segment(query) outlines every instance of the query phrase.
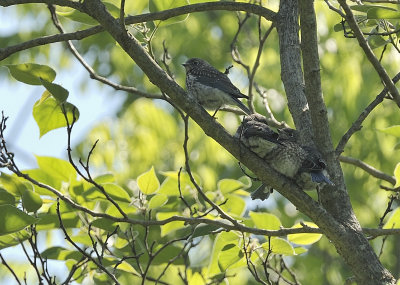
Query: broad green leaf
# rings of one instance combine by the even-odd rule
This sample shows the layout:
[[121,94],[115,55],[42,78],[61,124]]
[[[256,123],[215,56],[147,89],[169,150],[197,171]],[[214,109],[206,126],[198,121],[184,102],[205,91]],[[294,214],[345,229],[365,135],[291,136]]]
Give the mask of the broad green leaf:
[[280,222],[279,218],[272,214],[267,213],[253,212],[251,210],[249,214],[255,225],[258,228],[268,230],[279,230],[281,226],[281,222]]
[[6,248],[20,244],[22,241],[26,240],[31,236],[29,232],[24,230],[19,231],[19,232],[6,235],[0,236],[0,249]]
[[8,204],[13,205],[15,204],[15,199],[14,195],[11,194],[5,190],[1,188],[0,189],[0,205]]
[[168,202],[168,198],[167,195],[163,194],[156,194],[150,199],[148,207],[150,209],[155,209],[161,207],[167,203]]
[[270,249],[272,253],[286,255],[292,256],[290,255],[295,255],[295,252],[292,246],[289,242],[285,240],[280,238],[272,237],[270,241],[270,246],[268,241],[262,244],[262,246],[265,250],[269,250]]
[[[59,218],[57,214],[41,213],[38,215],[39,219],[36,226],[37,230],[41,230],[58,229],[60,228]],[[61,214],[63,224],[65,228],[76,228],[80,226],[80,220],[78,215],[74,212],[71,212],[67,213]]]
[[[57,11],[56,13],[61,16],[68,18],[73,21],[89,25],[95,25],[99,24],[97,21],[85,13],[83,13],[73,8],[57,7]],[[119,17],[119,8],[114,5],[114,4],[104,1],[102,1],[103,3],[106,7],[113,17]]]
[[374,49],[385,45],[391,41],[389,40],[385,40],[385,38],[379,35],[370,35],[372,36],[368,36],[367,40],[372,49]]
[[236,263],[243,259],[244,255],[241,249],[239,248],[237,243],[235,244],[228,244],[224,246],[220,252],[218,260],[219,267],[220,267],[222,272],[226,271],[229,267],[231,267]]
[[152,168],[148,171],[140,175],[137,179],[137,183],[139,188],[143,194],[147,195],[151,194],[155,192],[159,189],[160,185],[159,181],[155,173],[154,168],[155,167],[150,167]]
[[298,255],[299,255],[308,251],[309,250],[303,247],[296,247],[295,249],[294,247],[295,254]]
[[110,220],[106,218],[98,218],[91,223],[92,227],[96,227],[107,231],[109,232],[113,232],[118,225],[118,223],[114,221]]
[[225,204],[221,205],[221,208],[225,211],[231,214],[238,216],[242,216],[244,213],[246,206],[246,204],[244,200],[238,196],[236,195],[229,195],[225,198],[227,198],[227,200]]
[[387,128],[381,129],[377,129],[381,132],[398,137],[400,137],[400,125],[394,125],[396,126],[392,126]]
[[22,204],[25,209],[29,212],[35,212],[40,209],[43,203],[43,202],[40,196],[36,193],[32,191],[26,190],[22,195],[21,200],[22,198]]
[[[131,202],[131,199],[129,195],[125,189],[118,185],[111,183],[106,183],[101,185],[109,196],[114,200],[116,201],[127,202]],[[90,200],[99,199],[107,199],[105,195],[103,194],[101,190],[95,187],[93,187],[83,193],[83,195],[86,199]]]
[[397,163],[397,164],[394,171],[394,175],[396,180],[396,184],[395,184],[394,188],[396,188],[400,186],[400,163]]
[[74,168],[70,163],[70,162],[65,160],[53,157],[40,156],[36,156],[37,163],[40,169],[45,172],[49,175],[55,180],[61,182],[65,182],[70,183],[76,180],[77,174],[76,170]]
[[22,211],[15,207],[11,205],[0,205],[0,235],[10,234],[18,231],[38,221],[33,217],[28,215]]
[[400,19],[400,12],[395,10],[390,9],[381,7],[376,7],[368,10],[367,14],[367,18],[370,19]]
[[45,91],[42,96],[40,100],[35,103],[33,109],[33,116],[40,129],[40,137],[52,130],[63,127],[67,126],[66,120],[62,110],[63,107],[67,113],[67,117],[70,124],[71,124],[75,118],[76,121],[79,117],[79,112],[77,108],[73,105],[67,102],[60,104],[56,99],[52,97],[48,91]]
[[69,91],[64,88],[60,85],[50,82],[41,78],[40,77],[40,81],[42,84],[47,90],[57,101],[61,103],[66,101],[68,97],[69,93]]
[[[149,0],[149,11],[152,12],[157,12],[182,6],[188,5],[190,1],[186,0]],[[177,23],[186,20],[188,16],[188,14],[178,16],[161,22],[161,25],[167,25]]]
[[398,207],[391,215],[390,217],[383,227],[383,229],[389,229],[396,228],[400,228],[400,207]]
[[116,269],[121,270],[126,272],[131,273],[137,276],[139,276],[139,274],[132,265],[131,265],[125,261],[121,262],[123,263],[120,263]]
[[213,225],[203,224],[199,224],[195,229],[193,233],[192,238],[209,235],[211,232],[216,230],[220,227]]
[[238,244],[239,240],[239,236],[236,233],[232,232],[220,232],[222,233],[218,234],[214,242],[211,258],[211,260],[208,269],[209,270],[208,274],[210,275],[214,275],[220,273],[221,271],[220,267],[218,266],[218,262],[220,255],[221,252],[224,247],[230,244]]
[[24,63],[26,64],[8,65],[5,66],[9,69],[11,75],[17,80],[24,83],[32,85],[42,85],[40,78],[52,83],[56,76],[56,72],[50,67],[46,65],[42,65],[33,63]]
[[366,12],[373,8],[376,9],[382,9],[392,11],[396,11],[396,10],[385,6],[375,5],[354,5],[350,7],[353,10],[362,12]]
[[15,175],[10,175],[3,172],[1,172],[0,177],[0,186],[1,186],[8,192],[14,195],[15,196],[21,196],[24,191],[28,189],[27,185],[21,182],[21,179],[19,178]]
[[[302,245],[309,245],[318,241],[319,241],[322,236],[322,234],[304,233],[300,233],[298,234],[289,234],[287,238],[290,242]],[[302,222],[309,227],[317,228],[319,227],[315,224],[311,222]],[[298,223],[291,227],[294,228],[300,228],[303,226],[299,223]]]
[[[173,221],[161,226],[161,235],[162,237],[166,235],[172,231],[185,227],[185,226],[184,222],[178,221]],[[164,220],[176,215],[180,215],[179,214],[178,212],[158,212],[156,216],[157,220]]]
[[240,181],[233,179],[223,179],[218,182],[218,189],[224,194],[226,194],[242,188],[246,188],[246,185],[245,185]]
[[115,181],[115,177],[114,175],[110,173],[105,173],[107,174],[103,174],[98,176],[93,180],[99,184],[106,183],[116,182]]
[[68,250],[62,247],[56,246],[48,248],[41,253],[41,256],[47,259],[60,260],[65,261],[69,259],[77,260],[77,261],[81,259],[82,255],[81,252]]

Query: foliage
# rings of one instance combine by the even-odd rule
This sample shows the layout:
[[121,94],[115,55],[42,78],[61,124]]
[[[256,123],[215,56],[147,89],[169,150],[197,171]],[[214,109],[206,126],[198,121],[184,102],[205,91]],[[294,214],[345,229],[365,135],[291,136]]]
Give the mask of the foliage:
[[[100,122],[74,150],[69,149],[65,160],[48,157],[37,157],[38,168],[20,171],[13,161],[13,156],[2,148],[2,165],[15,173],[0,172],[0,248],[21,250],[21,243],[35,254],[28,261],[44,275],[29,270],[29,280],[44,279],[51,284],[53,276],[48,269],[54,261],[62,261],[68,272],[65,276],[56,276],[55,283],[67,282],[106,284],[117,280],[122,284],[158,282],[162,284],[207,284],[228,282],[232,284],[250,284],[267,280],[281,284],[297,284],[299,278],[304,284],[343,284],[350,273],[327,238],[315,229],[316,225],[277,192],[265,204],[250,201],[248,192],[259,185],[242,172],[234,158],[192,121],[188,121],[164,100],[143,98],[136,93],[127,95],[123,108],[112,121]],[[253,15],[245,20],[245,12],[209,11],[170,19],[128,25],[127,29],[180,85],[184,86],[184,69],[179,65],[188,57],[202,57],[224,71],[236,59],[230,78],[243,91],[253,89],[255,109],[260,113],[266,113],[262,93],[247,85],[246,65],[252,67],[259,51],[259,36],[269,29],[270,23]],[[319,30],[319,45],[323,89],[335,145],[358,116],[383,88],[379,79],[355,41],[348,38],[348,26],[322,2],[316,2]],[[50,55],[50,46],[42,46],[12,55],[1,62],[9,71],[9,75],[21,83],[42,86],[43,93],[33,108],[33,114],[42,135],[50,136],[52,130],[63,127],[67,129],[69,148],[74,125],[79,118],[79,110],[68,101],[69,89],[57,82],[57,72],[74,73],[67,67],[72,55],[65,53],[55,60]],[[395,177],[397,188],[399,184],[398,138],[397,111],[392,102],[384,101],[363,124],[363,131],[352,136],[343,153],[361,160]],[[397,206],[397,197],[387,198],[388,194],[379,188],[381,181],[353,165],[342,165],[355,214],[364,227],[398,228],[400,217],[398,208],[389,215],[389,210]],[[158,89],[110,36],[104,32],[79,40],[79,54],[92,58],[91,67],[127,86],[134,86],[145,94],[160,93]],[[397,72],[398,48],[398,33],[384,34],[398,28],[399,11],[395,5],[365,5],[352,7],[370,44],[390,74]],[[294,125],[287,107],[280,75],[278,36],[273,31],[267,39],[254,80],[265,93],[276,119]],[[399,276],[398,237],[384,237],[371,241],[383,264],[395,275]],[[93,18],[72,8],[57,7],[56,12],[66,30],[82,30],[98,24]],[[187,1],[126,1],[125,14],[130,15],[161,11],[185,5]],[[40,31],[20,32],[1,38],[6,46],[38,36],[52,26],[51,20],[42,20]],[[241,119],[233,113],[218,112],[218,119],[230,133],[234,133]],[[15,14],[22,18],[42,13],[43,7],[31,4],[16,7]],[[120,1],[104,1],[113,17],[119,17]],[[68,240],[60,247],[56,242],[58,229]],[[37,246],[44,232],[47,240],[44,251]],[[247,230],[238,230],[234,221],[240,222]],[[277,5],[273,1],[265,5],[275,10]],[[293,234],[276,234],[282,228]],[[85,86],[86,79],[74,83]],[[15,269],[20,280],[24,274]],[[8,270],[2,265],[1,272]]]

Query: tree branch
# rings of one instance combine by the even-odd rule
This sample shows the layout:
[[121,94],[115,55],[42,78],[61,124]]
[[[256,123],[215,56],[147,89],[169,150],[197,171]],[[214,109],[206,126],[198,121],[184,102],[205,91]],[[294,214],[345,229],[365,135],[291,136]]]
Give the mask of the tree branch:
[[340,156],[339,159],[342,162],[354,165],[361,168],[362,169],[376,178],[384,180],[394,185],[395,185],[396,181],[395,177],[385,174],[385,173],[378,170],[364,162],[358,159],[352,158],[353,157]]
[[[358,131],[362,129],[362,124],[375,107],[376,107],[383,101],[385,97],[388,92],[388,88],[385,87],[376,97],[364,110],[359,116],[349,129],[343,136],[339,142],[337,146],[335,151],[337,156],[339,156],[344,150],[344,148],[347,143],[353,134]],[[394,84],[398,82],[400,79],[400,72],[396,74],[396,75],[392,80]]]
[[[245,3],[225,2],[210,2],[206,3],[201,3],[179,7],[158,12],[125,17],[125,25],[135,24],[144,22],[160,20],[165,20],[182,15],[196,12],[213,11],[217,10],[236,11],[242,11],[258,15],[270,21],[273,21],[276,14],[275,12],[259,5]],[[17,52],[41,45],[71,40],[79,40],[104,31],[103,26],[96,26],[85,30],[70,33],[66,33],[62,35],[56,35],[40,37],[26,42],[0,49],[0,61]],[[5,7],[13,5],[31,3],[45,3],[51,5],[66,6],[74,8],[84,13],[82,5],[70,3],[78,3],[80,2],[63,0],[64,1],[46,0],[31,1],[15,0],[4,0],[0,5]]]
[[393,97],[393,99],[400,108],[400,96],[399,92],[384,68],[374,54],[368,43],[364,37],[357,23],[353,13],[349,6],[347,4],[345,0],[338,0],[338,2],[341,6],[346,14],[346,19],[355,36],[368,59],[371,63],[382,80],[384,84],[388,89],[390,93]]

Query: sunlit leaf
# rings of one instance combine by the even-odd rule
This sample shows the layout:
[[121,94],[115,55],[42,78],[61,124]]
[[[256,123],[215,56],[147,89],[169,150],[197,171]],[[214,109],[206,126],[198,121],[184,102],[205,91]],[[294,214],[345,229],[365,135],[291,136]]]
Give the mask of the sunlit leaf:
[[41,156],[36,156],[37,163],[40,169],[50,176],[55,180],[62,182],[66,182],[70,183],[72,181],[76,180],[77,174],[76,170],[74,168],[70,163],[70,162],[65,160],[53,157]]
[[33,63],[23,63],[25,64],[7,65],[6,66],[9,70],[11,75],[17,80],[24,83],[32,85],[41,85],[40,77],[41,78],[51,83],[56,77],[56,72],[50,67],[46,65],[42,65]]
[[377,129],[381,132],[392,135],[398,137],[400,137],[400,125],[394,125],[396,126],[392,126],[387,128],[381,129]]
[[8,204],[13,205],[15,204],[15,197],[11,194],[5,190],[1,188],[0,189],[0,205]]
[[137,182],[138,186],[142,193],[147,195],[151,194],[155,192],[159,189],[160,185],[159,181],[155,173],[154,167],[150,167],[152,168],[148,171],[142,174],[137,178]]
[[[120,186],[116,184],[110,183],[106,183],[101,185],[104,189],[106,193],[110,196],[110,198],[116,201],[126,202],[130,202],[132,200],[131,199],[129,195],[125,189]],[[92,187],[86,191],[82,194],[87,200],[102,199],[107,199],[107,198],[100,189],[96,188],[97,187]]]
[[211,258],[211,260],[208,268],[209,270],[208,274],[210,275],[214,275],[220,273],[221,271],[220,266],[219,268],[218,262],[222,249],[229,244],[238,244],[239,239],[238,235],[233,232],[220,232],[222,233],[218,234],[214,242]]
[[400,19],[400,12],[386,7],[376,7],[369,9],[367,13],[367,18],[370,19]]
[[281,226],[281,222],[280,222],[279,218],[272,214],[267,213],[253,212],[251,210],[249,214],[255,225],[258,228],[268,230],[279,230]]
[[236,263],[243,259],[244,255],[242,251],[238,246],[238,244],[226,244],[221,250],[220,255],[219,253],[218,263],[221,269],[221,271],[224,271],[229,268]]
[[43,202],[40,196],[36,193],[32,191],[26,190],[22,195],[21,200],[22,198],[22,204],[25,209],[29,212],[35,212],[40,209],[43,203]]
[[[157,12],[165,10],[187,5],[189,4],[189,0],[149,0],[149,11],[152,12]],[[161,22],[161,25],[167,25],[172,24],[183,21],[190,15],[186,14],[185,14],[183,15],[172,18],[166,20]]]
[[36,222],[38,220],[33,217],[28,215],[22,211],[15,207],[11,205],[0,205],[0,235],[3,235],[16,232]]
[[150,208],[148,209],[155,209],[161,207],[167,203],[168,201],[168,196],[164,194],[156,194],[150,199],[148,207]]
[[383,229],[389,229],[396,228],[400,228],[400,207],[398,207],[391,215],[389,219],[387,221],[383,227]]
[[218,189],[224,194],[226,194],[242,188],[247,188],[247,185],[238,180],[232,179],[223,179],[218,182]]
[[400,163],[397,163],[397,164],[394,171],[394,175],[396,180],[396,184],[395,184],[394,188],[396,188],[400,186]]
[[41,99],[36,102],[33,108],[33,116],[40,129],[40,137],[52,130],[63,127],[67,126],[66,120],[64,116],[62,106],[67,113],[68,120],[70,124],[71,124],[75,118],[76,121],[79,117],[79,112],[77,108],[73,105],[67,102],[60,104],[56,99],[52,97],[48,91],[45,91],[42,96]]
[[[161,226],[161,236],[164,236],[171,232],[181,228],[185,227],[184,222],[178,221],[173,221]],[[164,220],[176,215],[180,215],[179,214],[178,212],[158,212],[156,216],[157,220]]]
[[[288,239],[290,242],[302,245],[309,245],[318,241],[319,241],[322,236],[322,234],[307,233],[300,233],[296,234],[290,234],[288,235]],[[306,225],[313,228],[317,228],[319,227],[315,224],[311,222],[302,222]],[[291,227],[294,228],[300,228],[303,226],[299,223],[298,223]]]
[[[221,208],[225,211],[231,214],[239,216],[242,216],[244,213],[246,205],[244,199],[236,195],[230,195],[225,197],[228,200],[224,203],[226,204],[221,205]],[[207,195],[209,193],[208,191]]]
[[42,258],[57,260],[65,260],[71,259],[79,261],[82,257],[82,254],[78,251],[74,251],[68,250],[62,247],[56,246],[48,248],[41,253]]
[[60,85],[50,82],[44,79],[40,78],[40,81],[42,84],[47,90],[57,101],[61,103],[66,101],[68,97],[69,93],[69,91],[64,88]]
[[270,245],[268,241],[262,244],[262,247],[266,250],[271,250],[272,253],[286,255],[292,256],[290,255],[295,255],[295,252],[291,244],[287,241],[281,238],[272,237],[270,240]]

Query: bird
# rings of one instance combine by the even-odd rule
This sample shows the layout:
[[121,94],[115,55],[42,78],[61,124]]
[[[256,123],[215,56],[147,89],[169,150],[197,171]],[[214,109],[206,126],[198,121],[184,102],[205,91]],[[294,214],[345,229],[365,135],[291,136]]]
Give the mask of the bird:
[[188,95],[194,99],[206,109],[215,111],[214,116],[221,107],[227,105],[236,105],[246,114],[251,114],[250,110],[238,99],[242,98],[249,99],[249,97],[240,92],[240,91],[237,87],[233,85],[228,76],[215,68],[205,60],[198,58],[191,58],[181,65],[185,66],[186,74],[186,84]]
[[[267,161],[271,167],[282,174],[295,180],[302,189],[307,190],[315,188],[318,184],[323,183],[334,185],[327,176],[326,169],[326,164],[321,155],[315,148],[301,145],[298,131],[293,129],[287,128],[280,129],[276,132],[268,126],[266,119],[261,115],[255,113],[244,118],[235,135],[241,141],[252,151],[260,157]],[[268,198],[273,189],[267,185],[263,184],[251,193],[252,200],[259,199],[264,200]]]

